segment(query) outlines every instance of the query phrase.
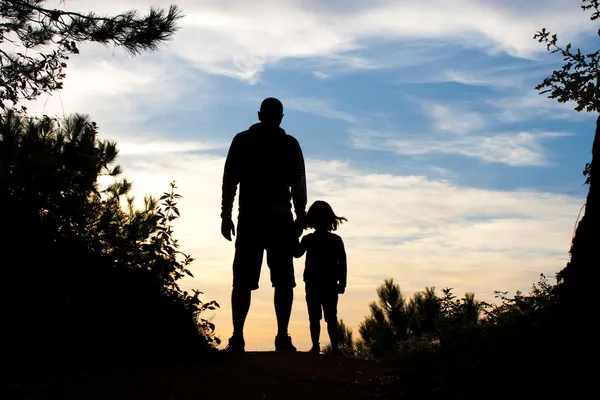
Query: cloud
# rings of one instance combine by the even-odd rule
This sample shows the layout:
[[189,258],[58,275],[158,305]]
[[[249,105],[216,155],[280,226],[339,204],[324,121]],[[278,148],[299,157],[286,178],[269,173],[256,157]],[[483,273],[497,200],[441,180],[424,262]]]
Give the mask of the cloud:
[[578,120],[590,118],[594,118],[593,113],[578,112],[574,111],[575,104],[572,102],[560,103],[553,99],[548,98],[547,95],[540,95],[538,91],[529,90],[515,95],[496,98],[486,100],[486,103],[492,106],[498,110],[497,119],[505,123],[515,123],[542,118],[553,119]]
[[512,166],[539,166],[548,165],[547,153],[543,145],[544,142],[569,135],[569,133],[549,131],[494,131],[490,126],[495,117],[494,113],[488,114],[472,111],[458,105],[452,107],[436,102],[420,102],[423,113],[429,117],[432,128],[430,132],[406,133],[394,131],[377,131],[353,126],[349,130],[353,146],[357,148],[387,151],[392,151],[398,154],[411,156],[431,154],[453,154],[482,160],[487,162],[502,163]]
[[[525,99],[515,100],[515,106],[500,100],[488,102],[498,108],[505,107],[501,112],[492,111],[486,114],[469,110],[470,102],[459,103],[452,107],[438,102],[415,100],[420,106],[422,111],[431,121],[432,130],[426,133],[406,134],[390,131],[379,132],[365,128],[377,117],[366,115],[352,115],[334,107],[331,100],[311,98],[293,98],[286,100],[286,105],[293,109],[322,117],[344,121],[350,125],[349,130],[353,147],[374,150],[393,151],[401,155],[452,154],[479,159],[487,162],[502,163],[514,166],[539,166],[548,165],[547,154],[543,142],[570,135],[569,133],[549,131],[517,131],[495,132],[489,125],[498,125],[498,121],[506,122],[505,114],[512,110],[518,110],[520,105],[523,113],[527,112],[527,107],[533,107],[537,104],[545,104],[549,107],[544,111],[548,113],[551,106],[545,103],[543,98],[541,102]],[[543,107],[539,107],[537,113],[544,113]]]
[[338,120],[353,124],[357,124],[360,120],[358,117],[342,111],[336,108],[329,99],[291,97],[293,98],[287,98],[285,106],[295,110],[326,118]]
[[149,135],[145,137],[140,136],[132,137],[117,135],[119,152],[120,156],[147,156],[163,154],[171,154],[195,152],[225,148],[225,145],[221,144],[208,143],[188,140],[175,141],[169,140],[161,140]]
[[[382,53],[375,59],[363,58],[359,51],[378,41],[400,41],[398,47],[435,40],[448,45],[481,49],[493,53],[502,52],[518,57],[531,58],[546,50],[532,39],[533,34],[543,26],[560,33],[567,42],[589,28],[588,16],[571,3],[557,0],[520,2],[511,0],[502,2],[460,0],[448,1],[436,0],[425,2],[382,0],[359,4],[345,3],[325,4],[319,1],[295,1],[283,2],[275,0],[256,2],[237,0],[209,0],[199,1],[183,0],[178,3],[186,14],[181,30],[167,47],[168,51],[208,72],[237,78],[254,83],[264,69],[285,59],[297,59],[318,57],[336,59],[354,67],[386,65],[386,54]],[[87,0],[73,5],[78,10],[96,9],[100,12],[114,12],[131,7],[145,9],[149,6],[146,0],[131,0],[125,4],[115,1],[94,2]],[[167,6],[171,2],[160,0],[157,4]]]
[[458,178],[459,176],[460,175],[456,172],[449,169],[436,166],[431,166],[430,169],[435,174],[440,177],[453,179],[454,178]]
[[552,64],[537,61],[533,65],[510,65],[510,61],[515,59],[505,59],[505,65],[489,67],[485,66],[471,66],[467,68],[459,65],[454,68],[438,68],[435,73],[425,70],[421,70],[417,71],[409,77],[409,82],[405,79],[400,79],[397,83],[457,83],[462,85],[487,87],[495,89],[514,91],[516,89],[532,89],[536,84],[540,82],[544,73],[549,71]]
[[[574,221],[583,199],[529,190],[501,191],[458,186],[434,177],[372,173],[356,169],[353,164],[341,161],[307,159],[309,202],[320,199],[330,202],[336,212],[349,219],[338,231],[345,241],[349,259],[349,290],[340,300],[340,316],[354,329],[368,312],[368,302],[375,298],[375,289],[385,277],[394,277],[408,295],[427,286],[454,287],[457,294],[474,290],[480,299],[493,300],[493,290],[526,290],[540,272],[550,275],[564,265]],[[159,194],[166,190],[169,181],[175,179],[183,196],[178,205],[183,217],[175,223],[175,233],[184,252],[189,252],[197,260],[191,268],[196,278],[183,280],[184,288],[197,288],[206,293],[205,299],[216,299],[221,305],[214,320],[223,339],[231,333],[229,299],[233,245],[219,236],[220,183],[224,158],[199,152],[192,154],[165,152],[158,158],[151,155],[124,156],[120,161],[127,177],[133,181],[135,194],[141,199],[143,194]],[[270,349],[276,329],[268,271],[265,265],[261,280],[261,289],[255,292],[247,326],[247,341],[249,349]],[[296,289],[291,333],[300,349],[310,346],[302,284]],[[304,259],[296,260],[296,277],[300,280]],[[171,146],[161,143],[164,148],[177,148],[178,144]]]
[[458,113],[456,109],[452,109],[439,103],[423,102],[421,106],[424,114],[430,117],[433,122],[434,127],[437,131],[458,134],[481,131],[487,127],[487,119],[477,112],[463,111]]
[[568,136],[568,134],[557,132],[517,132],[494,134],[487,136],[477,136],[473,135],[448,138],[441,137],[433,138],[422,135],[407,135],[397,134],[389,135],[386,139],[380,140],[381,134],[377,132],[362,131],[352,130],[352,143],[357,148],[387,151],[392,151],[398,154],[412,156],[430,154],[454,154],[496,163],[502,163],[512,166],[541,166],[548,165],[545,148],[541,145],[544,141],[563,136]]
[[151,118],[166,114],[171,105],[187,96],[187,101],[181,108],[201,109],[205,97],[199,89],[206,89],[209,85],[205,79],[196,75],[189,66],[164,54],[154,54],[141,56],[134,58],[119,54],[111,55],[107,49],[88,47],[81,54],[72,57],[66,70],[67,76],[64,83],[64,89],[51,95],[44,95],[34,102],[26,103],[32,115],[44,114],[55,116],[62,116],[77,112],[89,114],[100,123],[105,124],[141,123]]

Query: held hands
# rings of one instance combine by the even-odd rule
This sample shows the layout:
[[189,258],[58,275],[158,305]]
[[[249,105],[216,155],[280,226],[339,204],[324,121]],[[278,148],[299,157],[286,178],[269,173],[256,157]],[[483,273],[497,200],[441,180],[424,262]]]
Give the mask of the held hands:
[[338,294],[344,294],[345,292],[345,286],[342,285],[338,283],[337,286],[337,290]]
[[231,242],[232,239],[232,235],[235,236],[235,227],[233,221],[229,218],[223,218],[222,221],[221,228],[221,232],[224,238]]
[[302,215],[297,216],[296,220],[294,222],[294,226],[297,238],[298,237],[299,238],[302,234],[306,227],[305,215],[300,214]]

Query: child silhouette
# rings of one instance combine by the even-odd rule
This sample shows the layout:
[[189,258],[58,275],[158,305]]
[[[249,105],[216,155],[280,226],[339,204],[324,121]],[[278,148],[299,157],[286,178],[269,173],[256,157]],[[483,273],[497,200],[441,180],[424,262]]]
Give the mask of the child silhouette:
[[312,345],[310,353],[319,354],[320,321],[323,315],[326,322],[332,348],[332,354],[341,354],[338,339],[337,307],[338,301],[338,295],[345,292],[347,277],[347,266],[346,255],[343,241],[340,236],[332,233],[346,218],[337,216],[330,205],[323,201],[315,201],[308,211],[305,220],[307,228],[313,228],[315,232],[305,235],[298,244],[294,257],[299,258],[306,252],[306,260],[303,278],[305,283],[306,299],[309,316]]

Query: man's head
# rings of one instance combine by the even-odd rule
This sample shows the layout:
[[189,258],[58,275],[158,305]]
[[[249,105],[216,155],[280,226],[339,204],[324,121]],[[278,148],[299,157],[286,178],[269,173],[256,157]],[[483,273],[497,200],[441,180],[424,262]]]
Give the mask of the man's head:
[[271,97],[265,99],[261,104],[260,110],[258,113],[258,117],[259,121],[264,124],[269,126],[278,127],[281,123],[283,116],[283,106],[281,102],[275,98]]

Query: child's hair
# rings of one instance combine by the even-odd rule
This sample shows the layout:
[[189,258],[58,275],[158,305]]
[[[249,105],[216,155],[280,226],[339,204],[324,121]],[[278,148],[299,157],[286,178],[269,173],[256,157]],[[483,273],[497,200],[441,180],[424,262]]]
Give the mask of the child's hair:
[[337,216],[330,205],[324,201],[318,200],[313,203],[306,214],[306,221],[307,227],[315,229],[319,227],[325,228],[329,231],[335,231],[340,224],[347,220],[346,218]]

